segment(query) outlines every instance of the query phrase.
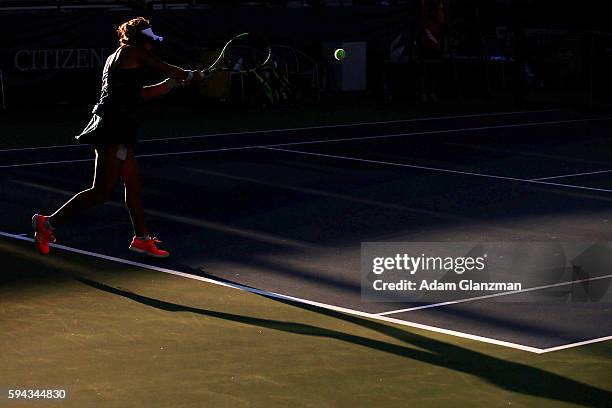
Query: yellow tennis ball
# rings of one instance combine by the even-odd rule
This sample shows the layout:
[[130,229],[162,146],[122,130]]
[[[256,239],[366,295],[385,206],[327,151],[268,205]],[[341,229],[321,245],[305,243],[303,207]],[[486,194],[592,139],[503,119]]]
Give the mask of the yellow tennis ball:
[[334,58],[339,61],[343,60],[345,58],[346,54],[345,50],[341,48],[339,48],[334,51]]

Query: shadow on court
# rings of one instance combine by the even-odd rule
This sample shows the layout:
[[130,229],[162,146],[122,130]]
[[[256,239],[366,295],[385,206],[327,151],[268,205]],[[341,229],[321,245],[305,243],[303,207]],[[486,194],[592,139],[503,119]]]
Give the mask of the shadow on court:
[[308,336],[329,338],[379,351],[477,376],[509,391],[557,401],[596,407],[609,406],[612,396],[611,392],[533,367],[508,361],[444,342],[412,333],[390,326],[365,319],[307,305],[290,302],[281,302],[300,308],[358,325],[384,334],[409,345],[418,347],[428,351],[422,351],[407,347],[302,323],[264,319],[217,311],[196,308],[152,298],[81,277],[74,277],[77,281],[96,289],[132,300],[141,304],[169,312],[186,312],[263,328]]

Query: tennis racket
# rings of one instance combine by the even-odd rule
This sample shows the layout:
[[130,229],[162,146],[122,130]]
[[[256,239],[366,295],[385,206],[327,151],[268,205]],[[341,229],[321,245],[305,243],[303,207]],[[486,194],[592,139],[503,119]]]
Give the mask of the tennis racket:
[[271,60],[271,48],[269,43],[263,36],[253,33],[246,32],[237,35],[228,41],[221,50],[219,55],[209,68],[204,70],[205,75],[215,71],[230,71],[244,73],[248,73],[253,72],[266,65]]

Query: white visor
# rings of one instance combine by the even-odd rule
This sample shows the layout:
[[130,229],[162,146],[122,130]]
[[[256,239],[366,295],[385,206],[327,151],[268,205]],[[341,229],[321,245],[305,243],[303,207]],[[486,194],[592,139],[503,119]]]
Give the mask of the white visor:
[[156,41],[162,42],[163,41],[163,37],[156,35],[152,30],[152,28],[146,28],[148,29],[141,30],[141,33],[146,36]]

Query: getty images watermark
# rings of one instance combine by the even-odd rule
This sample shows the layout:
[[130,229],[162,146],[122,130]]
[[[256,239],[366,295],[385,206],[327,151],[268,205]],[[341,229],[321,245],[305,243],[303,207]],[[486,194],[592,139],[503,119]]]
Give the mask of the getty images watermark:
[[493,301],[582,302],[611,301],[609,287],[612,280],[612,243],[546,242],[485,242],[367,242],[361,246],[361,291],[363,300],[379,302],[444,302],[476,297],[484,297]]

